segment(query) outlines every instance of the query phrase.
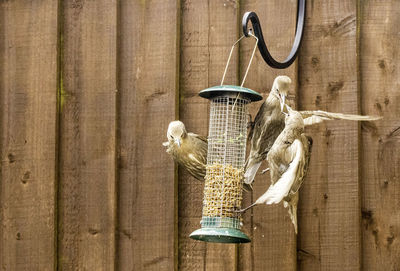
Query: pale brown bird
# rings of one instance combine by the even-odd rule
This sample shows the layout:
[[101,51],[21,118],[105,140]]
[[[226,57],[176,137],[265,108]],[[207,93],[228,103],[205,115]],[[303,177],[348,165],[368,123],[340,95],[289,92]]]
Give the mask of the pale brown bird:
[[[167,147],[166,152],[170,154],[176,162],[190,173],[194,177],[199,180],[203,181],[206,174],[208,143],[207,138],[196,134],[187,132],[184,124],[180,121],[172,121],[169,125],[167,133],[168,142],[164,142],[163,145]],[[248,191],[252,189],[245,183],[242,188]]]
[[[281,133],[285,126],[285,116],[283,112],[285,104],[285,98],[288,94],[291,81],[289,77],[285,76],[279,76],[275,78],[271,91],[259,110],[251,127],[249,135],[250,147],[250,152],[246,162],[245,168],[244,183],[249,185],[250,187],[263,160],[265,160],[269,151],[277,137]],[[318,110],[316,111],[298,111],[304,119],[304,125],[306,126],[320,123],[326,120],[342,120],[365,121],[369,121],[381,119],[381,117],[369,116],[364,116],[349,114],[335,113]]]
[[206,174],[207,154],[208,147],[207,138],[196,134],[187,132],[184,124],[180,121],[172,121],[169,125],[167,132],[168,143],[167,141],[162,144],[167,147],[166,152],[170,154],[177,163],[184,168],[194,177],[199,180],[203,181]]
[[270,149],[278,136],[284,128],[285,124],[285,115],[281,112],[280,99],[285,100],[279,96],[287,95],[289,87],[291,83],[291,79],[287,76],[279,76],[275,78],[271,91],[268,96],[260,107],[249,134],[250,148],[250,152],[245,165],[244,183],[251,185],[258,170],[263,160],[265,160]]
[[270,170],[271,182],[269,189],[250,206],[242,210],[242,212],[258,204],[278,204],[283,200],[285,208],[287,208],[297,235],[297,214],[298,192],[300,187],[307,172],[311,153],[312,139],[308,137],[304,134],[304,123],[302,115],[298,112],[288,107],[288,114],[285,121],[285,127],[275,141],[268,153],[267,158]]

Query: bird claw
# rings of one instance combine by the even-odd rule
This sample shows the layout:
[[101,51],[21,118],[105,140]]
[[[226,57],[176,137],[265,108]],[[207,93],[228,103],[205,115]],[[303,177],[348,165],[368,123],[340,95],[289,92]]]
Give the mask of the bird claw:
[[245,191],[249,192],[253,190],[252,184],[243,183],[243,187],[244,191]]
[[251,114],[247,114],[248,118],[249,118],[248,122],[250,123],[254,123],[252,121],[252,115]]
[[271,169],[267,168],[263,170],[262,170],[261,174],[264,174],[270,170]]
[[245,208],[238,210],[234,210],[234,212],[239,213],[243,213],[249,209],[255,206],[256,206],[257,203],[254,203]]
[[236,213],[243,213],[247,210],[245,207],[244,209],[236,210],[233,211]]

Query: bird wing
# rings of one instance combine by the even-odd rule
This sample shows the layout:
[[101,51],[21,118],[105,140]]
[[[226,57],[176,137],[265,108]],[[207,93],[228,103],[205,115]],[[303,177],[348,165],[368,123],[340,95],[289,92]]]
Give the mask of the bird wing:
[[265,122],[260,124],[259,128],[255,127],[254,136],[252,142],[249,156],[245,166],[246,170],[244,177],[245,183],[250,184],[252,183],[259,168],[263,160],[265,160],[268,153],[276,139],[283,129],[284,127],[284,122],[279,120],[274,119],[268,116]]
[[188,157],[190,158],[194,161],[196,161],[197,165],[201,165],[201,171],[202,171],[201,175],[205,175],[206,173],[207,156],[208,148],[208,141],[207,137],[192,133],[188,133],[188,137],[190,140],[191,149],[190,152],[192,152],[193,157]]
[[289,194],[288,197],[291,197],[297,193],[301,186],[308,170],[309,165],[311,156],[311,153],[313,141],[311,137],[302,134],[301,139],[302,145],[304,149],[304,159],[298,170],[298,177],[296,181],[292,186]]
[[299,112],[302,116],[304,120],[304,125],[306,126],[315,124],[323,122],[325,120],[342,120],[363,121],[372,121],[381,119],[383,117],[377,116],[366,116],[350,114],[346,114],[329,112],[318,110],[314,111],[299,111]]
[[258,162],[254,164],[253,164],[247,168],[245,173],[244,176],[244,183],[250,185],[251,185],[259,168],[260,167],[262,162]]
[[304,165],[304,148],[300,140],[296,139],[291,145],[289,150],[294,156],[294,157],[285,173],[283,173],[280,179],[276,183],[272,184],[269,188],[261,197],[256,200],[256,204],[260,204],[264,203],[269,204],[277,203],[281,202],[284,197],[288,194],[292,186],[299,177],[299,171]]
[[271,148],[276,139],[281,132],[284,128],[284,121],[283,117],[278,117],[274,116],[274,107],[266,102],[264,102],[261,106],[255,118],[254,126],[250,133],[248,138],[251,143],[250,151],[245,167],[246,171],[244,177],[245,183],[250,184],[252,183],[259,168],[263,160],[265,160],[268,152]]
[[190,133],[189,131],[188,135],[199,139],[204,142],[208,144],[208,140],[206,136],[202,136],[194,133]]
[[312,116],[305,118],[304,119],[304,125],[306,126],[310,126],[316,124],[321,123],[325,120],[331,120],[333,119],[322,117],[316,116],[312,115]]
[[257,126],[257,129],[260,129],[260,125],[261,125],[266,122],[268,118],[270,118],[273,109],[265,100],[261,105],[257,113],[252,126],[251,127],[248,137],[248,141],[252,141],[254,136],[258,137],[257,136],[257,133],[255,136],[254,132]]

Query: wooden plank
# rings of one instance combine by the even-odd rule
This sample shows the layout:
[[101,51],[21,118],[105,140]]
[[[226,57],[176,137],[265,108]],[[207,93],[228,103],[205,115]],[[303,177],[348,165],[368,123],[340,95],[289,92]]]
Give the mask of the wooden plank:
[[[245,232],[251,235],[252,243],[240,245],[239,270],[296,270],[296,239],[293,227],[287,211],[282,204],[271,206],[259,206],[246,213],[244,217]],[[256,11],[263,29],[264,38],[271,53],[278,60],[284,60],[289,53],[294,39],[296,20],[297,4],[293,1],[246,1],[241,8],[241,16],[247,11]],[[268,95],[275,77],[279,75],[287,75],[291,78],[293,83],[290,91],[292,95],[296,95],[297,75],[296,61],[290,68],[283,70],[271,69],[264,61],[258,51],[257,52],[244,85],[261,93],[265,99]],[[245,207],[255,200],[267,190],[270,184],[269,173],[256,177],[252,193],[245,193]],[[241,58],[240,65],[241,75],[244,76],[254,43],[254,39],[246,39],[241,47],[240,54]],[[250,112],[254,119],[261,103],[250,105]],[[266,161],[261,168],[268,167]]]
[[362,99],[362,113],[369,114],[382,115],[384,120],[373,123],[363,123],[362,128],[362,198],[363,270],[397,270],[400,266],[400,247],[398,238],[400,234],[400,185],[399,181],[400,171],[399,167],[400,161],[400,123],[399,119],[400,111],[399,103],[400,71],[398,64],[400,60],[399,33],[400,17],[400,1],[367,1],[361,5],[361,47],[360,58]]
[[120,1],[119,30],[120,34],[119,45],[119,74],[120,88],[119,111],[119,142],[120,156],[119,165],[120,173],[118,190],[119,194],[118,270],[173,270],[177,268],[176,253],[176,228],[177,202],[174,163],[160,143],[166,141],[166,133],[169,122],[175,119],[177,113],[178,69],[179,54],[178,50],[179,10],[179,1]]
[[[180,80],[180,119],[185,123],[188,130],[204,135],[208,135],[208,107],[209,101],[199,97],[198,92],[203,89],[220,83],[227,59],[232,45],[238,38],[238,22],[237,17],[238,3],[234,1],[203,1],[182,1],[181,65]],[[189,175],[183,168],[179,172],[179,270],[236,270],[236,245],[224,244],[206,243],[190,239],[189,234],[200,227],[200,223],[202,212],[203,190],[203,184]],[[225,83],[238,84],[238,59],[236,51],[232,59],[230,69]]]
[[61,69],[63,87],[61,91],[60,136],[60,166],[59,203],[59,268],[69,270],[113,270],[115,259],[116,190],[116,103],[117,87],[116,82],[117,1],[64,1],[62,5],[63,11],[62,47],[63,51]]
[[[360,232],[359,141],[359,124],[354,122],[339,121],[324,123],[305,130],[314,140],[309,171],[300,194],[298,251],[300,270],[359,270],[361,266],[360,252],[361,248]],[[352,113],[359,113],[357,43],[357,2],[353,0],[339,1],[330,0],[309,3],[307,10],[307,19],[303,46],[299,56],[299,109],[318,109],[335,112]]]
[[56,241],[56,172],[57,78],[57,20],[58,8],[57,1],[0,1],[0,10],[0,142],[1,163],[0,168],[0,270],[53,270],[56,265],[55,245]]

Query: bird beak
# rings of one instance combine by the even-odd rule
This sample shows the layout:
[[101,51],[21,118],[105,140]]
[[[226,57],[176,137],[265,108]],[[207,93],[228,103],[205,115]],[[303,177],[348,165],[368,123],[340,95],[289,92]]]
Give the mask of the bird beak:
[[281,107],[281,112],[285,114],[286,115],[285,111],[284,113],[285,99],[285,95],[283,94],[279,94],[280,105]]
[[175,142],[178,146],[179,148],[181,146],[181,142],[180,139],[176,138],[178,139],[174,139]]

